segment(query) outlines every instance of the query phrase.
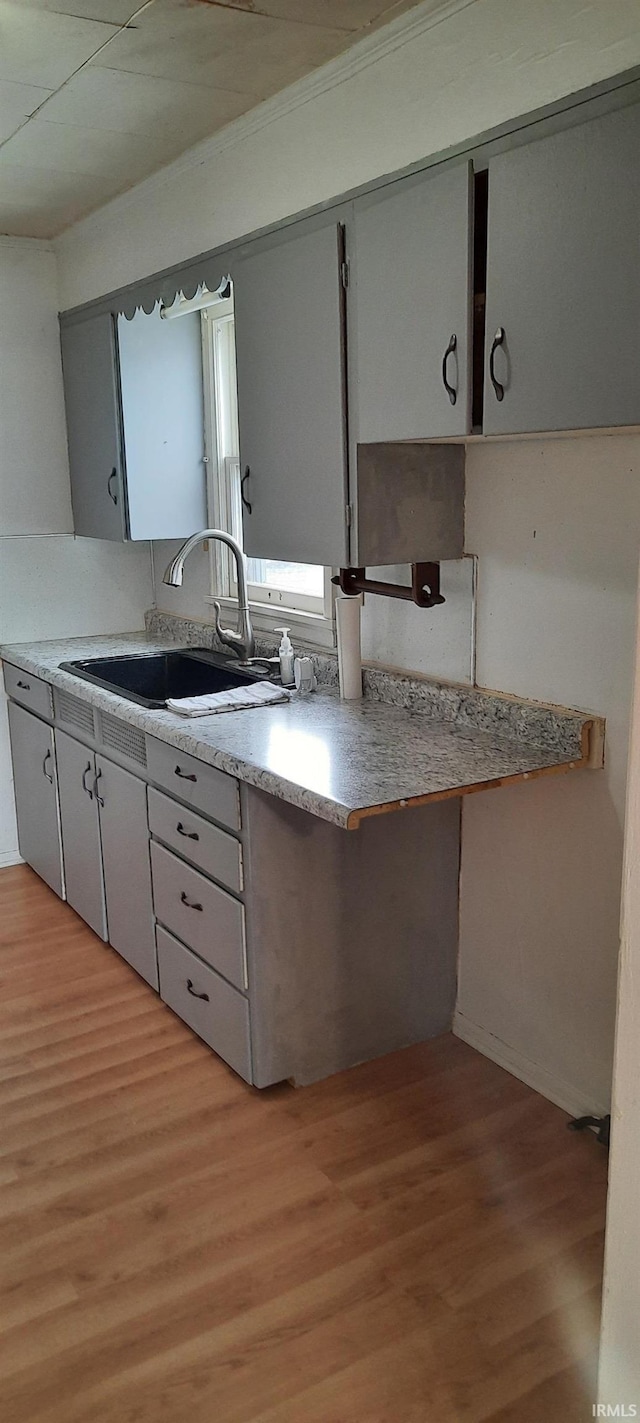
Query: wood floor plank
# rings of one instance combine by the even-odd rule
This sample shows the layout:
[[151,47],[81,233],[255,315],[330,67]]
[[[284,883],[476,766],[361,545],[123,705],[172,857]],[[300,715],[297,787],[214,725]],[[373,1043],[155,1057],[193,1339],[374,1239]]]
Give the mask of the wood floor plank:
[[591,1414],[597,1350],[607,1158],[593,1138],[566,1133],[566,1115],[450,1034],[296,1092],[286,1084],[260,1093],[240,1081],[25,866],[0,871],[0,1417],[3,1423],[551,1423],[582,1423]]

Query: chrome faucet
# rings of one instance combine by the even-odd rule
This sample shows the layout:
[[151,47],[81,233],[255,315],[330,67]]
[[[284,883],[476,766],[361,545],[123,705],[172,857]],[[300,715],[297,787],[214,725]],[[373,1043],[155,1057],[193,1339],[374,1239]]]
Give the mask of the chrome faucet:
[[218,602],[214,602],[214,621],[216,634],[221,642],[233,650],[243,663],[253,658],[255,653],[255,643],[248,602],[244,553],[235,539],[225,531],[214,529],[204,529],[192,535],[182,546],[168,566],[163,577],[163,583],[176,587],[182,586],[185,560],[194,548],[203,541],[215,539],[221,541],[229,547],[235,558],[238,590],[238,630],[223,628],[220,623],[221,610]]

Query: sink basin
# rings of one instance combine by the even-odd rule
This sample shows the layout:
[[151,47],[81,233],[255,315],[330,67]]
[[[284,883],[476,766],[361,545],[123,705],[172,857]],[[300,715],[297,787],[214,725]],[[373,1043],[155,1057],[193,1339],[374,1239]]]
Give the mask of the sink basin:
[[165,652],[89,659],[60,663],[61,669],[150,709],[164,707],[168,698],[191,697],[235,688],[265,677],[265,671],[244,669],[222,657],[203,649],[192,648]]

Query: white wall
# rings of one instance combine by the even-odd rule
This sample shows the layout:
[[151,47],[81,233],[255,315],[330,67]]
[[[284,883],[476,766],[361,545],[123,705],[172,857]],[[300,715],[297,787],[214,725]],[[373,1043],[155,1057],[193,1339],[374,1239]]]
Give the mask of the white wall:
[[[635,491],[637,447],[623,439],[609,443],[584,439],[486,447],[471,454],[469,549],[480,554],[478,680],[524,694],[588,706],[611,717],[608,773],[478,797],[466,807],[461,1003],[490,1050],[498,1026],[523,1072],[531,1055],[541,1085],[552,1095],[594,1106],[606,1104],[611,1043],[621,845],[621,794],[631,662],[630,616],[639,528]],[[638,0],[453,0],[433,19],[416,12],[323,71],[83,223],[57,242],[63,304],[70,306],[295,212],[640,62]],[[367,652],[380,660],[437,671],[422,615],[397,608],[380,612],[367,633]],[[201,606],[194,564],[191,609]],[[540,531],[530,540],[532,514]]]
[[69,533],[73,530],[63,405],[60,396],[60,374],[55,255],[43,242],[0,237],[0,243],[0,536],[51,533]]
[[[0,239],[0,564],[0,641],[9,642],[141,628],[152,594],[148,546],[117,545],[73,538],[57,315],[58,306],[55,259],[48,245],[21,239]],[[0,698],[0,866],[18,858],[4,694]]]
[[638,1347],[638,1322],[640,1318],[640,1241],[638,1199],[638,1183],[640,1179],[640,1075],[638,1071],[640,1021],[640,655],[637,659],[633,711],[622,910],[622,939],[618,996],[619,1010],[617,1030],[609,1188],[599,1388],[599,1400],[608,1406],[625,1405],[628,1417],[633,1403],[640,1417],[640,1351]]
[[626,767],[635,633],[636,584],[640,541],[640,436],[621,436],[489,444],[468,449],[466,547],[478,555],[477,677],[481,685],[594,711],[607,718],[606,769],[510,788],[464,801],[458,1031],[571,1111],[608,1110],[613,1047]]

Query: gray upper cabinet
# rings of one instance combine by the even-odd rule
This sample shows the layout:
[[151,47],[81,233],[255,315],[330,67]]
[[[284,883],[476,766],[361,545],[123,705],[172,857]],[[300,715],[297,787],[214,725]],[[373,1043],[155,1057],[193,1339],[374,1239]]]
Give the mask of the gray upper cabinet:
[[636,106],[614,112],[498,156],[490,161],[484,431],[488,434],[628,425],[640,422],[640,162],[640,108]]
[[126,535],[126,514],[123,483],[116,342],[114,322],[111,314],[101,314],[75,325],[61,327],[61,340],[74,525],[76,535],[121,541]]
[[57,792],[54,736],[52,728],[28,711],[10,701],[8,708],[19,844],[21,856],[60,897],[63,893],[61,841]]
[[318,227],[311,224],[294,236],[284,234],[277,243],[248,253],[234,268],[234,293],[241,467],[243,478],[243,511],[245,550],[251,556],[327,565],[346,562],[346,479],[343,300],[339,225],[334,221]]
[[61,326],[61,337],[74,522],[76,535],[106,539],[146,540],[185,537],[206,525],[206,469],[204,461],[204,403],[199,315],[193,313],[166,322],[157,309],[149,315],[139,310],[132,319],[102,314]]
[[350,294],[350,337],[351,359],[350,408],[353,438],[362,443],[465,435],[470,428],[471,227],[472,205],[470,164],[464,163],[439,171],[405,179],[377,193],[365,195],[355,202],[355,259]]

